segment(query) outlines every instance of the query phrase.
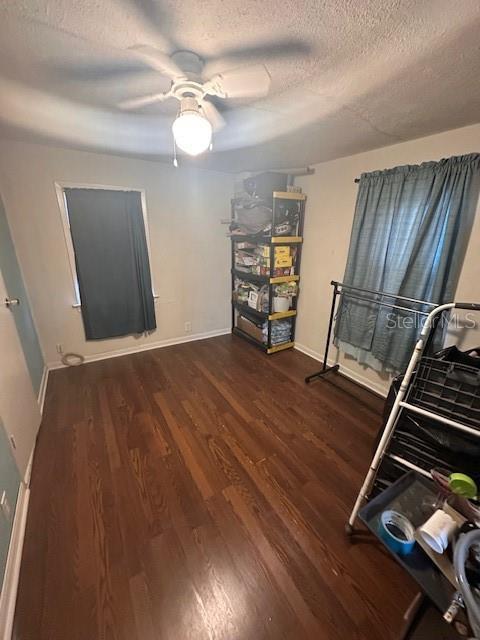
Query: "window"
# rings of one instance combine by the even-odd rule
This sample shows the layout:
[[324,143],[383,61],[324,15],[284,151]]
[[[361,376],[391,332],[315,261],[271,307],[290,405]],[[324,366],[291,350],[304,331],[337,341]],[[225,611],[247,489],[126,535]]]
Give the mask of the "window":
[[61,210],[76,299],[75,306],[80,306],[87,340],[101,339],[150,331],[156,327],[154,310],[149,257],[148,234],[144,194],[138,191],[104,187],[57,185],[57,195]]
[[[361,175],[344,281],[348,285],[440,304],[453,301],[474,216],[480,185],[480,154],[471,154],[418,165],[408,165]],[[353,299],[345,294],[340,305],[335,330],[336,343],[362,363],[401,372],[407,363],[420,329],[419,323],[412,323],[412,313],[393,311],[379,305]]]

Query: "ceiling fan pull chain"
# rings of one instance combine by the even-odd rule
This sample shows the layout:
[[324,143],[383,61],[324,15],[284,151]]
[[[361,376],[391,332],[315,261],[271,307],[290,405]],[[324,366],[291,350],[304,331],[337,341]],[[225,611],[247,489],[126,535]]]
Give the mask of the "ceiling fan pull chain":
[[175,168],[178,168],[178,163],[176,149],[176,145],[175,138],[173,138],[173,164]]

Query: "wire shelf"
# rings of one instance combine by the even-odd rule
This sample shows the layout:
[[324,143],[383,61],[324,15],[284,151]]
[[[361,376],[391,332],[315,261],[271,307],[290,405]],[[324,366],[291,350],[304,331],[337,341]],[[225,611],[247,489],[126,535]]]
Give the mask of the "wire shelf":
[[409,402],[414,405],[431,411],[466,425],[480,429],[480,370],[470,366],[425,356],[421,359],[409,396]]

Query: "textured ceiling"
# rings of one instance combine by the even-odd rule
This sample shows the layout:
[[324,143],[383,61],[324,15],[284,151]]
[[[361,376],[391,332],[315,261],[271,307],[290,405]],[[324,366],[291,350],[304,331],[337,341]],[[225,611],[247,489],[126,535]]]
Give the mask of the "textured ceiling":
[[263,62],[273,77],[269,97],[253,102],[230,102],[223,113],[228,125],[215,136],[214,152],[194,160],[200,166],[229,170],[293,167],[305,165],[480,121],[480,0],[194,0],[3,0],[0,9],[0,117],[3,134],[47,141],[66,146],[144,157],[169,158],[172,149],[171,124],[176,102],[147,107],[135,113],[125,113],[114,107],[120,100],[169,88],[169,82],[137,59],[126,49],[136,44],[151,44],[169,53],[182,49],[195,50],[205,61],[205,76],[252,62]]

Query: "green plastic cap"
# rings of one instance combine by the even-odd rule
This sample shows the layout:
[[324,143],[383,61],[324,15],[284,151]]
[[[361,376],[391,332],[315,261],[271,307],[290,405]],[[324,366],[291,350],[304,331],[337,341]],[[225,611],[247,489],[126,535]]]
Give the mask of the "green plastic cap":
[[452,473],[449,477],[449,487],[454,493],[463,497],[471,499],[477,497],[477,487],[475,481],[469,476],[465,474],[461,473]]

